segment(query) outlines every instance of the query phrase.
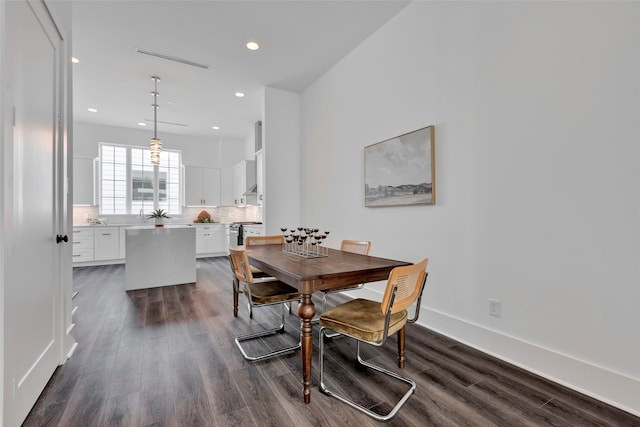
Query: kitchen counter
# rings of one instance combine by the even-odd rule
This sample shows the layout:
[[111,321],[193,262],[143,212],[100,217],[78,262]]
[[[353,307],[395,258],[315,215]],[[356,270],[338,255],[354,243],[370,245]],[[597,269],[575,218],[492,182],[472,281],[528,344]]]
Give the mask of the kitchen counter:
[[[113,226],[116,227],[155,227],[154,222],[150,220],[148,223],[117,223],[95,224],[84,223],[80,224],[74,224],[73,226],[74,228],[83,227],[92,227],[97,228]],[[231,223],[223,223],[219,222],[211,223],[169,223],[165,222],[165,227],[169,227],[182,226],[192,227],[206,225],[218,225],[227,226]]]
[[125,290],[133,290],[188,283],[196,282],[196,227],[189,225],[166,225],[162,227],[156,227],[152,225],[134,225],[126,229],[125,285]]

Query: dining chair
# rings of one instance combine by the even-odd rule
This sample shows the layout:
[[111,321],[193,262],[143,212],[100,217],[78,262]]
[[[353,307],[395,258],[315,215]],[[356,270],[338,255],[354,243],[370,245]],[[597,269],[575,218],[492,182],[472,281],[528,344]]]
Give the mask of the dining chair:
[[[247,246],[264,245],[275,244],[284,245],[284,237],[281,235],[254,235],[252,236],[247,236],[244,240],[244,245]],[[254,278],[270,277],[269,274],[263,272],[254,266],[249,265]],[[253,315],[251,306],[249,304],[248,308],[249,312],[249,317],[253,319]],[[290,303],[286,305],[286,306],[290,314],[292,312]]]
[[284,244],[284,235],[253,235],[251,236],[247,236],[244,240],[245,247],[246,246],[259,245],[280,244],[280,245]]
[[290,303],[294,301],[300,301],[300,295],[296,289],[272,277],[254,278],[249,267],[249,263],[245,249],[229,248],[231,264],[238,284],[247,298],[251,309],[275,305],[282,305],[281,321],[278,326],[264,330],[235,337],[235,342],[245,359],[252,361],[261,360],[297,350],[302,346],[300,341],[295,345],[254,356],[250,356],[243,347],[241,342],[257,338],[284,332],[285,318],[285,312],[284,303]]
[[[340,248],[341,251],[351,252],[363,255],[369,255],[371,246],[371,241],[342,240]],[[327,296],[334,293],[352,290],[360,289],[364,288],[364,284],[358,284],[356,285],[333,289],[323,290],[321,305],[319,314],[323,313],[327,308]],[[331,338],[341,335],[337,333],[332,334],[327,334],[326,337]],[[312,318],[312,323],[319,323],[319,316]]]
[[[319,349],[320,369],[319,389],[323,393],[336,398],[354,408],[380,421],[387,421],[391,419],[414,392],[417,385],[413,380],[363,360],[360,354],[360,344],[365,343],[375,346],[382,346],[390,334],[398,333],[399,360],[402,368],[404,364],[404,350],[406,323],[412,323],[418,320],[421,298],[427,276],[426,270],[428,257],[415,265],[395,267],[390,273],[384,295],[381,302],[358,298],[332,308],[323,313],[320,317]],[[357,362],[362,366],[370,368],[408,384],[410,387],[387,414],[379,414],[336,392],[327,388],[324,382],[325,377],[324,366],[324,339],[328,329],[356,340],[356,350]],[[413,318],[409,320],[407,309],[416,302],[416,306]]]
[[[365,255],[369,255],[372,242],[368,241],[342,240],[340,250],[343,251]],[[322,312],[326,311],[327,297],[329,295],[338,292],[359,289],[363,288],[364,284],[359,284],[357,285],[341,288],[326,290],[322,290],[323,293],[321,309]]]

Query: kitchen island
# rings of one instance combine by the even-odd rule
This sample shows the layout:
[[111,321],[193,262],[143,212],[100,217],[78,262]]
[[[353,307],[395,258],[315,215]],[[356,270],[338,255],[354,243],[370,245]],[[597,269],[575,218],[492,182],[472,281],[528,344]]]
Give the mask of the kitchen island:
[[142,289],[196,282],[196,231],[195,227],[184,225],[165,225],[164,227],[146,226],[134,226],[126,229],[125,285],[125,290]]

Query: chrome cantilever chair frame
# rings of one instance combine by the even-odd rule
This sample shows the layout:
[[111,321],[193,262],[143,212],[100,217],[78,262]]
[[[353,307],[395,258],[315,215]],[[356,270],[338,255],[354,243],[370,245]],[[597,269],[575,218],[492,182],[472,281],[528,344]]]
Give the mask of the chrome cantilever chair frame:
[[260,305],[262,307],[269,305],[274,305],[281,304],[282,306],[281,322],[278,326],[262,331],[247,334],[236,337],[235,340],[236,345],[245,359],[252,361],[257,361],[273,357],[291,352],[301,348],[301,341],[294,345],[284,348],[256,356],[250,356],[241,345],[241,342],[265,336],[274,335],[278,333],[283,333],[285,330],[284,326],[285,322],[285,314],[287,311],[287,306],[283,303],[275,303]]
[[243,278],[237,277],[235,270],[232,255],[229,255],[234,273],[238,282],[234,282],[234,286],[243,286],[251,309],[281,304],[282,306],[281,320],[278,326],[264,330],[242,335],[235,338],[235,343],[245,359],[252,361],[258,361],[294,351],[301,348],[301,341],[299,340],[297,344],[255,356],[249,355],[243,347],[241,342],[246,341],[265,336],[273,335],[284,332],[286,304],[295,301],[299,301],[299,295],[295,298],[285,299],[269,303],[264,303],[256,304],[253,302],[254,298],[252,294],[252,284],[262,284],[272,282],[282,283],[273,277],[253,278],[249,269],[248,262],[242,261],[239,267],[243,274],[246,281],[240,280]]
[[[369,255],[372,242],[368,241],[342,240],[340,250],[365,255]],[[364,288],[364,284],[362,283],[357,285],[342,288],[326,290],[322,290],[321,313],[325,312],[327,308],[327,296],[333,294],[348,291],[356,290]],[[337,337],[341,334],[336,333],[326,335],[329,338]],[[356,246],[359,250],[351,250],[347,249],[348,245]],[[319,323],[319,316],[312,319],[312,323]]]
[[[284,241],[284,237],[281,235],[255,235],[253,236],[247,236],[244,240],[244,246],[260,245],[277,244],[283,245]],[[251,270],[253,275],[262,278],[272,278],[263,272],[255,267],[250,265]],[[292,307],[290,303],[285,303],[285,306],[290,314],[292,314]],[[247,306],[250,318],[253,318],[252,306],[249,304]]]
[[[356,339],[356,350],[357,362],[361,365],[369,368],[394,378],[411,386],[403,395],[390,411],[385,415],[378,414],[338,393],[327,388],[324,382],[324,342],[325,336],[329,336],[326,332],[329,328],[321,325],[319,333],[319,355],[320,369],[319,390],[326,395],[334,397],[352,407],[366,414],[379,421],[387,421],[394,417],[399,410],[414,392],[416,388],[416,384],[413,380],[366,361],[361,357],[360,350],[360,344],[363,342],[378,347],[382,346],[388,337],[389,326],[394,302],[397,294],[398,286],[394,285],[390,298],[390,302],[385,314],[384,327],[383,335],[381,340],[377,342],[366,341],[347,333],[340,333],[337,335],[344,335]],[[418,319],[422,295],[428,274],[426,270],[415,302],[416,306],[413,318],[406,320],[406,323],[415,323]],[[398,333],[404,332],[405,325]]]

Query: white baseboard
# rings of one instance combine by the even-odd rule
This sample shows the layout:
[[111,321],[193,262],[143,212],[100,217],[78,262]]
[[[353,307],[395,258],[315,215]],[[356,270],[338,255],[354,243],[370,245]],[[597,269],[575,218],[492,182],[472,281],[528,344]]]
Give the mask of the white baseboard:
[[[74,342],[70,349],[67,353],[67,355],[66,359],[68,360],[73,354],[78,346],[78,343],[76,342]],[[66,363],[66,360],[65,361]]]
[[[471,347],[540,376],[628,412],[640,417],[640,379],[632,377],[551,349],[540,346],[517,337],[508,335],[468,321],[422,306],[417,324],[442,334]],[[382,295],[375,291],[364,289],[351,294],[351,296],[380,300]]]

